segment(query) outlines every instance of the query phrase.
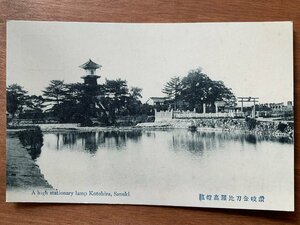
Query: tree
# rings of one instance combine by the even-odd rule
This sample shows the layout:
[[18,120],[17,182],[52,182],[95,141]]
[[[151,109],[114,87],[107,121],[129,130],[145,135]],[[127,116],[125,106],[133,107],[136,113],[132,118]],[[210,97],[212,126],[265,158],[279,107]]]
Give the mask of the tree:
[[236,103],[236,99],[230,88],[227,88],[222,81],[213,81],[203,72],[201,68],[189,71],[188,75],[182,78],[178,77],[173,77],[164,87],[162,91],[163,93],[167,94],[170,99],[169,103],[174,104],[175,108],[182,108],[192,110],[197,109],[195,110],[200,111],[204,102],[211,111],[215,110],[214,105],[216,101],[225,101],[225,108],[230,108],[234,107]]
[[23,111],[23,107],[26,105],[27,101],[27,91],[21,86],[17,84],[12,84],[8,86],[6,91],[7,95],[7,111],[12,115],[12,119],[13,121],[15,117]]
[[76,103],[74,106],[74,112],[76,112],[73,116],[73,117],[76,121],[80,122],[82,126],[91,126],[93,123],[91,119],[96,117],[98,121],[107,123],[106,113],[105,108],[102,103],[102,99],[104,98],[104,94],[103,85],[95,85],[77,84],[70,89],[74,89],[72,95],[75,97]]
[[170,81],[166,83],[166,84],[163,89],[162,92],[168,95],[171,99],[175,99],[175,100],[179,98],[181,94],[183,89],[183,85],[180,77],[176,76],[177,77],[172,77]]
[[192,70],[190,71],[187,76],[182,79],[183,88],[182,93],[182,98],[188,103],[189,107],[190,110],[202,108],[202,104],[208,102],[208,98],[211,94],[213,83],[213,82],[207,75],[203,73],[201,69],[199,68],[200,69]]
[[174,108],[177,109],[178,107],[178,102],[182,100],[181,96],[182,98],[183,85],[182,81],[180,77],[176,76],[177,77],[172,77],[170,81],[166,83],[162,91],[162,92],[168,96],[170,100],[168,101],[172,104],[174,104]]
[[228,109],[232,108],[236,106],[236,98],[232,92],[231,89],[226,87],[223,81],[213,81],[212,84],[211,91],[210,91],[208,96],[207,97],[207,102],[211,104],[212,105],[217,101],[221,101],[225,102],[225,108],[229,108]]
[[131,87],[130,92],[130,96],[137,101],[139,101],[140,98],[142,98],[141,91],[142,93],[142,89],[138,87]]
[[32,96],[28,96],[26,100],[26,109],[20,114],[20,118],[26,119],[39,120],[44,118],[43,108],[45,107],[44,102],[45,102],[42,96],[30,95]]
[[66,90],[63,96],[64,96],[64,101],[70,101],[74,103],[79,103],[81,99],[85,92],[85,88],[84,90],[85,85],[80,83],[71,83],[69,84],[65,84]]
[[53,103],[57,105],[59,105],[67,93],[67,87],[62,80],[51,80],[49,85],[43,92],[44,97],[45,95],[45,101]]
[[102,88],[104,91],[104,95],[105,97],[100,100],[103,106],[108,113],[102,116],[106,116],[110,124],[114,124],[117,118],[123,116],[135,116],[140,114],[142,104],[140,100],[141,96],[142,89],[137,87],[128,88],[126,80],[117,79],[115,80],[106,80],[106,81]]
[[43,97],[39,95],[40,96],[34,95],[32,95],[28,97],[27,106],[33,110],[41,110],[45,107],[44,102],[45,104],[45,101]]
[[125,106],[126,110],[126,114],[129,115],[134,116],[132,115],[137,115],[141,113],[142,101],[141,103],[140,98],[142,98],[141,91],[142,93],[142,89],[137,87],[131,87],[129,93],[129,97],[127,101]]
[[129,97],[129,92],[126,80],[116,79],[118,80],[107,80],[106,78],[106,83],[104,84],[105,94],[105,104],[109,110],[111,116],[113,120],[114,121],[117,115],[121,115],[125,110],[125,106],[128,101]]
[[75,122],[79,123],[84,126],[92,126],[92,118],[97,118],[101,120],[100,114],[104,111],[104,107],[101,103],[101,99],[104,95],[103,85],[90,85],[78,83],[74,83],[66,84],[62,81],[57,80],[53,80],[44,92],[45,100],[53,106],[48,110],[48,115],[51,115],[57,118],[59,122],[65,123],[66,122]]
[[52,80],[49,85],[43,92],[44,100],[52,105],[52,106],[48,111],[60,121],[58,122],[70,122],[72,121],[72,117],[75,112],[74,109],[77,107],[75,107],[79,100],[79,96],[78,96],[81,90],[79,84],[65,84],[64,81],[60,80]]

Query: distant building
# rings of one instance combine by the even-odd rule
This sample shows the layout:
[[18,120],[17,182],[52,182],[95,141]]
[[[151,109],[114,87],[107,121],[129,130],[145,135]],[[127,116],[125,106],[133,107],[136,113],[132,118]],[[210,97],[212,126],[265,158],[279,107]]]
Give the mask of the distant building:
[[263,117],[281,117],[292,116],[293,114],[293,103],[292,101],[288,101],[286,105],[282,102],[280,103],[268,103],[260,104],[257,106],[258,110],[258,116]]
[[270,103],[269,106],[271,109],[272,110],[283,110],[284,108],[284,103],[283,102],[281,103]]
[[268,107],[273,111],[286,111],[293,110],[293,102],[291,101],[287,101],[287,102],[286,106],[283,102],[279,103],[266,103],[263,105]]
[[166,104],[168,100],[169,102],[170,98],[166,97],[150,97],[147,101],[146,103],[153,106],[161,106]]

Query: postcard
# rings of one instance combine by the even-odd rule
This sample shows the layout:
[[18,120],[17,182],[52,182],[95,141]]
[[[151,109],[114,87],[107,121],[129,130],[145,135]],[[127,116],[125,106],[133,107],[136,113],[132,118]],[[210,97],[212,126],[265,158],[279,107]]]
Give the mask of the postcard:
[[294,106],[293,83],[293,22],[193,23],[90,23],[68,22],[8,21],[7,25],[6,146],[6,202],[33,202],[122,204],[226,208],[294,211]]

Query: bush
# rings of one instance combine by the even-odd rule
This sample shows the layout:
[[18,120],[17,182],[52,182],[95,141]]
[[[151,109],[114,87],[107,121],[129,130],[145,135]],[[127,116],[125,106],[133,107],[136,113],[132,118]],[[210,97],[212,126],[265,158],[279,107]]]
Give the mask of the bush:
[[246,122],[247,128],[250,130],[252,130],[256,127],[257,123],[256,119],[247,117],[245,120]]
[[283,123],[279,123],[277,127],[277,131],[278,130],[281,132],[285,132],[288,126],[288,125]]

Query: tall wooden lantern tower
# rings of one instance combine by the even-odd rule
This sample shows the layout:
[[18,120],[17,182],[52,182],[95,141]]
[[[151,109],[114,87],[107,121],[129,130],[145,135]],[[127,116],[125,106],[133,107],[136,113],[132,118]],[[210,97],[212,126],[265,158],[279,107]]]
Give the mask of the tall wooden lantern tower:
[[90,58],[89,61],[79,66],[81,68],[85,70],[86,71],[86,75],[81,77],[83,80],[84,78],[84,83],[88,85],[97,85],[97,79],[101,77],[95,74],[97,69],[102,67],[103,66],[99,65],[91,60]]

